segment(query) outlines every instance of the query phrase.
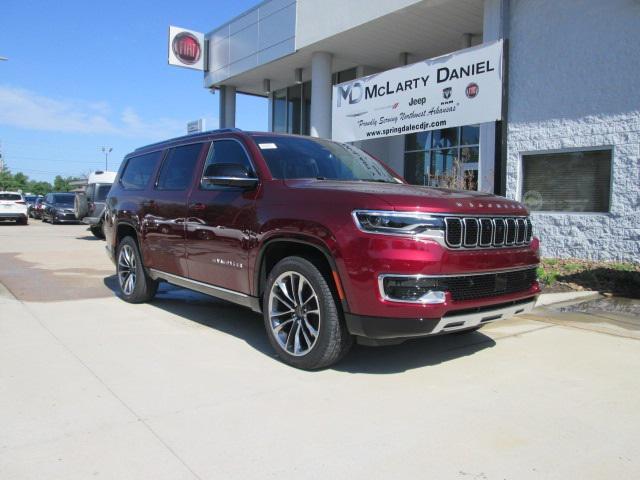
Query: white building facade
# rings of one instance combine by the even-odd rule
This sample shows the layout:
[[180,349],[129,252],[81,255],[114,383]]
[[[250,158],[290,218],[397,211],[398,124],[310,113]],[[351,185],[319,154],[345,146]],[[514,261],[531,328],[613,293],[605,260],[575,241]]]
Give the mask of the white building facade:
[[503,64],[502,119],[478,123],[357,141],[358,145],[381,159],[414,184],[438,186],[452,169],[463,173],[465,187],[500,194],[525,202],[529,206],[537,235],[541,238],[544,256],[629,261],[640,261],[640,90],[636,85],[640,67],[640,1],[634,0],[304,0],[267,0],[207,34],[208,60],[203,86],[217,89],[220,97],[220,127],[235,127],[235,96],[240,93],[269,97],[269,130],[331,138],[333,86],[402,66],[503,39]]

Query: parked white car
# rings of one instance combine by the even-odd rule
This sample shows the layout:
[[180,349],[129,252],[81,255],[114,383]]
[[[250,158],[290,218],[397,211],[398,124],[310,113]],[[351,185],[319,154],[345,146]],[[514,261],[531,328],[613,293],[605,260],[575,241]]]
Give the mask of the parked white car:
[[19,224],[26,225],[28,222],[28,206],[22,194],[17,192],[0,191],[0,220],[14,220]]

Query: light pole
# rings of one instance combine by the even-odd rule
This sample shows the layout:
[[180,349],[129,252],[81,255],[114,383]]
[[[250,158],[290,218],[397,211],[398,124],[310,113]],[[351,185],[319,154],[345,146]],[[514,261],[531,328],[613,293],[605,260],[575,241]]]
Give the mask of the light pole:
[[100,149],[105,155],[105,171],[108,171],[108,154],[112,152],[113,148],[109,146],[101,146]]

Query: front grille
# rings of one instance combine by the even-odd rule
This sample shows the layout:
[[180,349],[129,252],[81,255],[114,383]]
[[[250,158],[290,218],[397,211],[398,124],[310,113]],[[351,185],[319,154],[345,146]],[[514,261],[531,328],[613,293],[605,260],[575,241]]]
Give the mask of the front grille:
[[527,217],[446,217],[445,222],[446,231],[445,235],[446,245],[452,248],[479,248],[520,246],[528,244],[533,236],[531,220]]
[[438,279],[438,287],[443,288],[451,293],[452,298],[457,301],[476,299],[512,293],[515,293],[528,290],[536,280],[536,268],[530,268],[528,269],[500,273],[445,277]]

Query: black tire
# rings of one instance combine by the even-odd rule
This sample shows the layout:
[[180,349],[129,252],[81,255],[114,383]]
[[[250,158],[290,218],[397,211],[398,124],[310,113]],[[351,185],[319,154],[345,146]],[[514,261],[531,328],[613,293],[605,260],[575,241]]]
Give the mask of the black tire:
[[103,228],[103,224],[102,222],[99,224],[90,226],[90,230],[93,235],[97,238],[104,240],[105,236]]
[[19,218],[16,222],[17,224],[22,225],[28,225],[28,217],[23,217],[25,218]]
[[[158,281],[151,279],[148,275],[144,267],[137,243],[132,237],[128,236],[121,240],[117,248],[116,263],[116,269],[121,298],[130,303],[142,303],[150,301],[156,294],[158,287]],[[126,270],[124,263],[127,263],[121,257],[124,251],[131,254],[134,258],[133,268],[128,271],[133,271],[135,276],[133,280],[133,287],[129,292],[125,286],[125,279],[124,274]]]
[[[308,370],[318,369],[327,367],[339,361],[349,350],[353,343],[353,338],[349,333],[346,327],[341,306],[327,279],[309,260],[299,257],[287,257],[274,266],[267,278],[263,300],[264,323],[269,341],[282,361],[297,368]],[[280,316],[274,317],[272,322],[270,296],[277,279],[290,272],[303,277],[307,285],[307,295],[315,294],[318,314],[316,336],[306,353],[296,355],[286,350],[289,344],[289,336],[283,327],[279,332],[286,336],[285,347],[280,344],[284,337],[275,338],[280,334],[274,331],[273,322],[291,322],[290,325],[295,325],[296,319],[285,320]],[[308,325],[307,314],[305,309],[300,317],[294,316],[301,325],[303,321]],[[296,306],[296,316],[300,313],[297,306],[300,302]],[[276,287],[275,293],[282,292]],[[290,331],[295,327],[291,326]]]
[[85,192],[79,192],[75,194],[74,203],[74,212],[77,220],[81,220],[87,216],[88,210],[88,202],[87,197]]

